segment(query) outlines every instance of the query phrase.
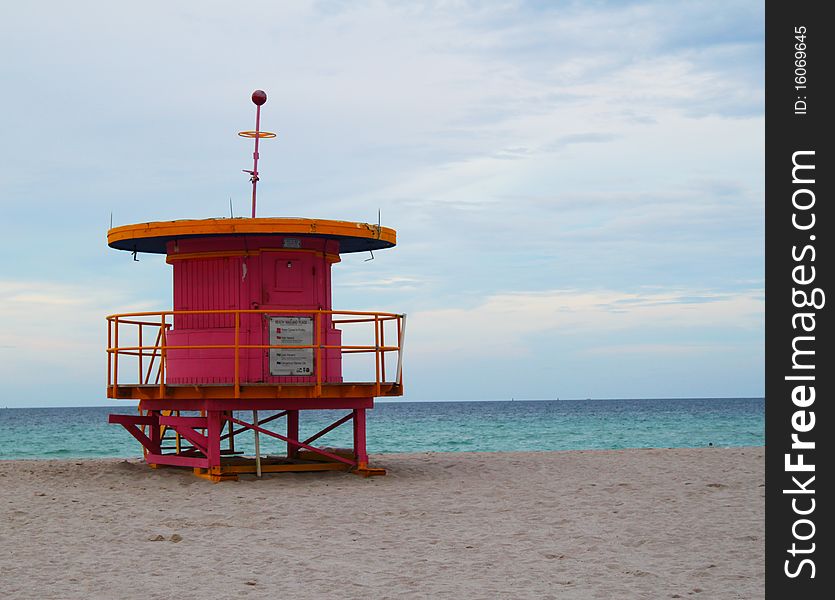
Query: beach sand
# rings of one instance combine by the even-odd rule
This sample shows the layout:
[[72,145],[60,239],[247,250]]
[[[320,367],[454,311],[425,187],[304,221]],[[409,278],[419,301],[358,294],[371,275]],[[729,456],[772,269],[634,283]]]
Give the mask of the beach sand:
[[179,470],[151,470],[138,460],[0,461],[0,599],[92,599],[358,598],[659,599],[669,598],[752,599],[764,596],[764,447],[725,449],[659,449],[522,453],[433,453],[372,456],[372,465],[388,468],[388,476],[367,479],[336,472],[275,475],[214,484]]

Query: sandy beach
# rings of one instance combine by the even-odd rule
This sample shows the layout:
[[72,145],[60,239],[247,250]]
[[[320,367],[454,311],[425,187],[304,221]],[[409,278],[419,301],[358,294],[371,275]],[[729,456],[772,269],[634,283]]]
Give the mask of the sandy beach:
[[764,451],[763,447],[521,453],[429,453],[373,456],[372,463],[390,470],[386,477],[364,479],[344,473],[285,474],[213,484],[179,470],[150,470],[140,460],[0,461],[0,598],[7,599],[330,598],[453,598],[620,599],[645,598],[756,599],[764,595]]

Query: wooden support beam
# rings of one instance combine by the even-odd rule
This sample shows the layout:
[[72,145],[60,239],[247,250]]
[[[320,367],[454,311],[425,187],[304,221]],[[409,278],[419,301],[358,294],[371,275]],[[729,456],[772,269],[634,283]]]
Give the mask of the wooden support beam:
[[291,440],[285,436],[265,429],[257,426],[253,424],[249,424],[232,417],[231,421],[237,424],[242,425],[270,436],[281,440],[293,445],[293,446],[306,449],[339,462],[347,464],[352,466],[357,464],[353,461],[342,457],[322,449],[314,447],[299,441]]
[[209,462],[207,458],[197,457],[189,457],[173,454],[159,454],[149,453],[146,458],[147,463],[197,468],[209,468]]
[[352,412],[318,432],[304,441],[305,444],[309,444],[336,428],[343,424],[354,417],[354,413]]
[[[153,432],[159,432],[158,422],[155,416],[125,415],[110,414],[107,421],[112,424],[120,424],[150,453],[160,453],[160,444],[159,435],[156,436],[157,440],[153,439]],[[152,434],[151,439],[136,425],[148,425]]]

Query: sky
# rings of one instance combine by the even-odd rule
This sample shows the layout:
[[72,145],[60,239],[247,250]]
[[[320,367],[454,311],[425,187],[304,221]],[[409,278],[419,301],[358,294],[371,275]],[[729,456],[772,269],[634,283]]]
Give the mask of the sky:
[[237,216],[249,211],[251,143],[235,134],[254,125],[253,89],[267,91],[261,127],[279,133],[261,147],[258,214],[377,222],[397,230],[398,247],[368,255],[345,255],[333,270],[334,309],[391,311],[409,315],[404,360],[405,400],[745,397],[764,395],[764,15],[761,1],[665,2],[338,2],[82,2],[4,2],[0,8],[0,317],[0,406],[105,405],[106,314],[171,308],[171,272],[161,256],[132,256],[106,247],[108,226],[173,219],[228,216],[230,197]]

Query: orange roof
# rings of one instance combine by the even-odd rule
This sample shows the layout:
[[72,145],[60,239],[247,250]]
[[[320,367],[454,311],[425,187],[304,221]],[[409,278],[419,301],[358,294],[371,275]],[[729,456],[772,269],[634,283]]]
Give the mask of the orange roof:
[[297,235],[332,239],[340,241],[340,253],[347,253],[382,249],[392,247],[396,244],[396,231],[390,228],[364,223],[318,219],[294,218],[215,218],[141,223],[114,227],[108,231],[108,245],[113,248],[131,251],[165,254],[167,242],[182,238],[251,235]]

